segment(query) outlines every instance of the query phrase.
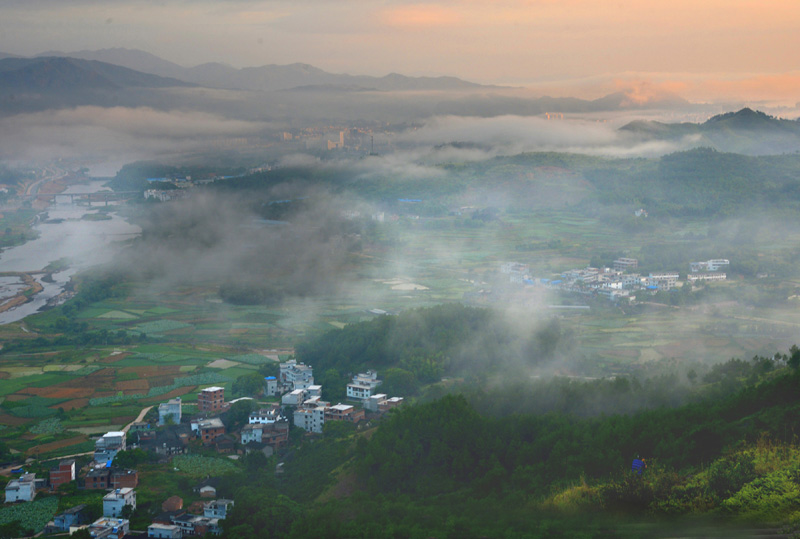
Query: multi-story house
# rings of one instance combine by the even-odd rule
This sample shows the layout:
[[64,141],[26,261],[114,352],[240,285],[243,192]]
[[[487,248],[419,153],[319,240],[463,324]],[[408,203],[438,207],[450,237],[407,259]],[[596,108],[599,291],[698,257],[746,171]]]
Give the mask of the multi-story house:
[[5,489],[5,503],[20,501],[33,501],[36,495],[36,475],[31,473],[21,475],[18,479],[10,480]]
[[166,425],[167,423],[178,424],[181,422],[182,412],[182,408],[181,397],[174,398],[165,403],[161,403],[158,408],[159,416],[158,425]]
[[122,511],[125,506],[131,506],[132,510],[136,510],[136,494],[134,489],[129,488],[116,489],[104,496],[103,501],[103,516],[117,518],[122,516]]
[[196,431],[197,435],[201,440],[204,445],[208,445],[214,442],[217,437],[225,434],[225,426],[219,418],[211,418],[209,419],[197,421],[196,426]]
[[347,385],[347,397],[349,398],[362,400],[367,399],[373,395],[375,389],[383,382],[377,378],[377,371],[368,370],[366,373],[360,373],[353,377],[352,382]]
[[74,459],[67,459],[59,462],[58,468],[51,471],[50,474],[50,485],[53,490],[57,489],[60,485],[68,483],[76,479],[76,465]]
[[122,431],[110,431],[97,440],[95,444],[94,460],[99,463],[104,463],[113,460],[118,452],[126,449],[126,433]]
[[224,387],[213,386],[202,390],[198,395],[197,405],[200,412],[209,412],[220,411],[225,408],[224,393]]
[[225,519],[227,515],[228,508],[234,506],[234,501],[226,499],[219,499],[208,502],[204,506],[204,516],[208,518]]
[[305,389],[314,384],[313,371],[312,367],[299,363],[295,360],[291,360],[280,364],[279,383],[293,390],[300,389]]
[[325,419],[325,405],[315,405],[302,406],[294,412],[294,422],[295,426],[299,427],[309,432],[322,433]]
[[357,423],[365,418],[365,413],[363,409],[357,409],[353,406],[339,403],[325,409],[325,421],[344,421],[353,423]]

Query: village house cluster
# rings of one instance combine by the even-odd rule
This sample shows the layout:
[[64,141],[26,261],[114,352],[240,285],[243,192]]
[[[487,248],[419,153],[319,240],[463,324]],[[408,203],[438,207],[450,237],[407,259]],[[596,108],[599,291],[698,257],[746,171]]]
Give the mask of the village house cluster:
[[362,406],[339,403],[333,405],[329,402],[322,400],[322,386],[314,384],[313,370],[310,366],[291,360],[280,365],[280,373],[278,378],[265,378],[266,393],[276,395],[282,393],[281,401],[284,406],[293,409],[293,424],[309,432],[322,433],[326,421],[343,421],[356,424],[366,418],[366,411],[382,413],[403,403],[402,397],[389,398],[383,394],[375,394],[375,390],[382,382],[375,371],[369,370],[365,373],[357,373],[347,387],[347,397]]
[[[157,405],[157,420],[134,422],[125,430],[109,431],[96,439],[92,462],[79,471],[73,458],[62,460],[50,473],[49,480],[20,470],[20,475],[8,483],[5,489],[6,503],[34,501],[37,493],[46,490],[55,491],[64,484],[75,482],[89,490],[105,490],[102,518],[88,523],[84,505],[73,507],[55,516],[46,529],[48,533],[68,532],[86,527],[93,538],[122,538],[131,534],[129,516],[137,508],[136,489],[139,483],[138,471],[114,464],[120,451],[137,448],[153,453],[164,460],[190,451],[191,444],[197,444],[221,454],[239,454],[257,451],[268,457],[289,445],[290,423],[310,433],[322,434],[325,422],[339,421],[357,424],[369,417],[375,418],[403,403],[403,397],[390,397],[377,391],[382,382],[374,370],[355,374],[346,388],[348,403],[333,404],[322,400],[322,386],[314,384],[313,368],[293,359],[280,364],[279,375],[264,377],[263,394],[281,401],[263,404],[250,412],[246,425],[229,433],[225,418],[233,402],[225,401],[225,388],[219,386],[205,387],[197,395],[197,413],[186,417],[180,396]],[[210,478],[195,489],[201,498],[215,498],[184,510],[181,498],[172,496],[162,504],[163,513],[153,520],[147,531],[147,537],[170,539],[219,533],[233,501],[216,498],[214,479]]]
[[[666,271],[650,272],[646,276],[636,272],[639,265],[638,259],[622,257],[613,261],[612,267],[599,268],[591,267],[566,270],[558,279],[540,278],[532,278],[529,265],[516,262],[506,262],[501,265],[500,270],[502,274],[507,275],[510,283],[524,286],[539,287],[590,296],[602,297],[614,302],[630,302],[634,300],[633,294],[641,289],[653,293],[660,291],[668,291],[679,285],[680,274],[676,271]],[[694,283],[698,281],[726,281],[727,275],[719,270],[729,266],[729,259],[714,259],[709,261],[691,263],[687,281]]]

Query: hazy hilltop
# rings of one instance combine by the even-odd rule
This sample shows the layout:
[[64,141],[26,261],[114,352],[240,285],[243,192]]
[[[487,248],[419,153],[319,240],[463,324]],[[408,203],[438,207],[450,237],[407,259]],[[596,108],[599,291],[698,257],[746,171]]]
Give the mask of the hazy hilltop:
[[130,69],[163,77],[181,78],[176,76],[185,68],[175,63],[168,61],[150,53],[136,49],[114,48],[95,50],[84,50],[71,52],[55,51],[47,51],[36,55],[36,57],[64,57],[103,62],[120,66]]
[[18,58],[6,58],[0,61],[0,71],[3,75],[0,81],[0,88],[7,90],[13,89],[26,90],[86,90],[102,88],[117,88],[136,87],[159,88],[180,86],[187,87],[193,85],[183,81],[147,74],[124,67],[104,62],[63,57],[43,57],[34,59]]
[[755,111],[749,108],[744,108],[738,111],[717,115],[702,123],[664,123],[656,121],[634,121],[620,128],[620,132],[643,140],[674,140],[692,136],[698,145],[736,153],[756,154],[774,154],[800,151],[800,122],[796,120],[779,119],[759,111]]

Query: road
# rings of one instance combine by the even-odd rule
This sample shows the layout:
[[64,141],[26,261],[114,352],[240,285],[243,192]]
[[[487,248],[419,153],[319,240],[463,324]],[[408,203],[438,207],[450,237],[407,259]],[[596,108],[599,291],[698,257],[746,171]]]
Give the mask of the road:
[[123,427],[122,431],[127,433],[132,425],[137,422],[141,422],[145,416],[154,406],[152,405],[141,410],[141,411],[135,420],[131,422],[124,427]]

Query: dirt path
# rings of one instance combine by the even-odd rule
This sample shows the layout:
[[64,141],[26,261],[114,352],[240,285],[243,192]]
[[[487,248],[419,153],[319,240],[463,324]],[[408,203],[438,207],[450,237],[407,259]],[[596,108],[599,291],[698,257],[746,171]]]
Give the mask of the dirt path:
[[141,411],[135,420],[131,422],[124,427],[123,427],[122,431],[127,433],[132,425],[137,422],[142,421],[145,416],[154,406],[152,405],[141,410]]

